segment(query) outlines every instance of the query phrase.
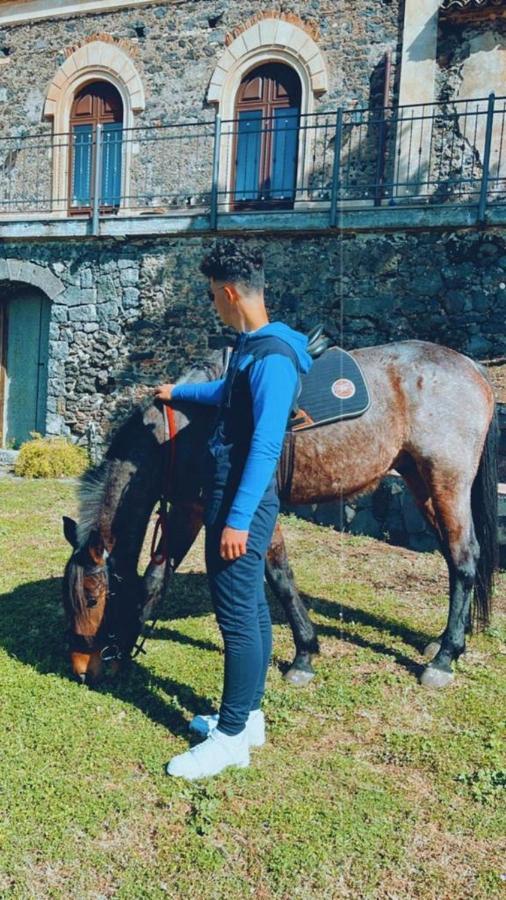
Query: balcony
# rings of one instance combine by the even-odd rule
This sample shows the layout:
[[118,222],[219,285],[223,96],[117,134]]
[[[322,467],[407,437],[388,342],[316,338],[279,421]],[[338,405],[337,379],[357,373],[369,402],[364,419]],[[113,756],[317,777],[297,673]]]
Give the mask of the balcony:
[[285,114],[271,119],[249,117],[227,121],[213,120],[104,131],[100,125],[84,138],[80,132],[53,135],[42,126],[38,130],[0,138],[0,238],[113,236],[118,237],[217,231],[310,231],[344,229],[439,226],[454,227],[506,222],[506,97],[488,98],[382,109],[336,109],[303,116]]

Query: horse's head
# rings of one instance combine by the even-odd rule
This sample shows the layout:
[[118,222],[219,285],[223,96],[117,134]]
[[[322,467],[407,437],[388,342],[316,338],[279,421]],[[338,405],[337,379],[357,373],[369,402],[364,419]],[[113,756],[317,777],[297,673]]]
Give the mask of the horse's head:
[[72,670],[81,682],[98,680],[102,672],[104,660],[114,655],[114,637],[111,633],[109,602],[109,587],[110,575],[107,559],[109,554],[104,542],[98,531],[92,530],[84,543],[79,545],[76,522],[64,516],[64,535],[74,550],[65,568],[64,579],[63,600],[68,622],[69,647]]

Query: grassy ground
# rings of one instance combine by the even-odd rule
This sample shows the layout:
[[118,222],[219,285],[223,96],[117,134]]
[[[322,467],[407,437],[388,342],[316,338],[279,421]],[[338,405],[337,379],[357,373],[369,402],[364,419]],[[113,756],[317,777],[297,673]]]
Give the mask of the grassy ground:
[[64,622],[60,606],[61,574],[68,552],[61,533],[60,516],[75,511],[72,484],[0,480],[0,759],[0,897],[73,898],[289,898],[498,898],[504,888],[504,760],[501,729],[504,725],[505,649],[505,577],[500,581],[494,627],[472,640],[469,652],[458,665],[456,683],[444,693],[428,693],[417,684],[423,644],[442,627],[446,609],[446,574],[438,554],[418,554],[285,518],[286,536],[298,583],[308,598],[323,643],[315,681],[302,691],[284,683],[280,672],[292,653],[290,633],[275,605],[275,652],[265,705],[271,741],[255,753],[251,769],[229,772],[207,783],[185,785],[162,774],[164,762],[187,746],[186,723],[197,712],[207,711],[218,701],[222,672],[221,644],[209,604],[199,543],[176,578],[170,600],[145,657],[126,675],[93,691],[71,682],[62,650]]

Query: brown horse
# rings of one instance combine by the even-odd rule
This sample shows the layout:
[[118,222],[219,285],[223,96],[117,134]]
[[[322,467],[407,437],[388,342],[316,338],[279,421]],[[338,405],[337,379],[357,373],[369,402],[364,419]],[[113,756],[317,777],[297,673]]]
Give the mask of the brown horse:
[[[361,417],[299,432],[295,435],[290,500],[294,505],[328,501],[372,491],[391,468],[402,475],[436,534],[449,569],[449,614],[446,629],[425,651],[432,659],[421,676],[422,685],[441,688],[453,680],[452,663],[465,650],[465,633],[471,629],[471,601],[474,597],[475,618],[482,625],[489,621],[497,542],[497,488],[496,465],[497,424],[493,391],[483,370],[470,359],[446,347],[414,340],[352,351],[369,385],[371,404]],[[152,614],[166,588],[168,577],[184,556],[202,525],[202,509],[195,494],[196,470],[214,415],[208,407],[187,403],[174,403],[177,435],[174,439],[175,467],[170,488],[173,501],[169,516],[168,566],[149,566],[142,580],[137,574],[137,565],[148,521],[160,490],[167,441],[162,408],[152,403],[136,410],[115,435],[102,466],[83,478],[79,526],[67,518],[64,531],[74,550],[65,572],[65,604],[69,618],[72,671],[82,680],[99,677],[104,659],[128,657],[144,623]],[[296,655],[287,677],[301,684],[312,676],[311,655],[318,651],[315,631],[295,587],[279,525],[269,551],[265,576],[283,604],[294,635]],[[222,364],[214,353],[203,370],[192,370],[185,380],[201,380],[220,377]]]

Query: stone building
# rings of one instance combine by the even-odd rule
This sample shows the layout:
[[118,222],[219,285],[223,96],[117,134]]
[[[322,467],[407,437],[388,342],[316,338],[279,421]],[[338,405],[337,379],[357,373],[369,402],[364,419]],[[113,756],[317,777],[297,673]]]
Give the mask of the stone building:
[[174,378],[186,364],[203,357],[219,325],[209,305],[198,262],[215,234],[240,235],[265,247],[270,312],[305,330],[322,320],[340,343],[348,348],[410,337],[433,339],[484,360],[506,353],[506,106],[506,0],[182,0],[0,0],[0,446],[15,446],[34,430],[102,441],[110,421],[134,386]]

